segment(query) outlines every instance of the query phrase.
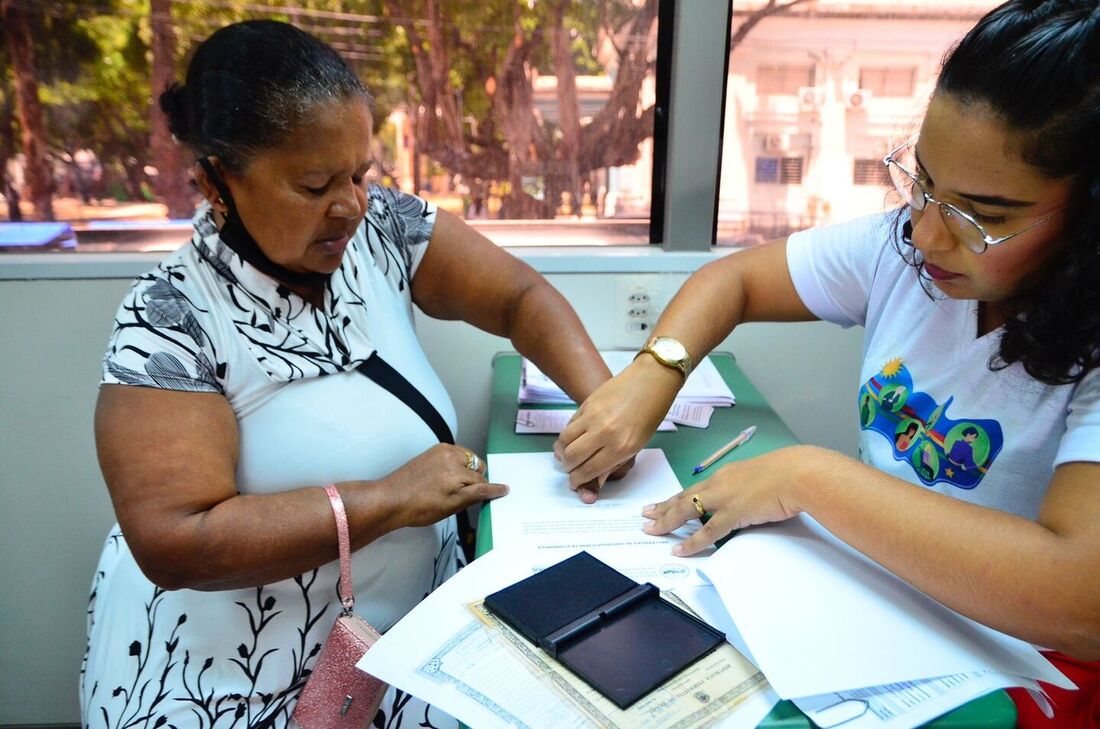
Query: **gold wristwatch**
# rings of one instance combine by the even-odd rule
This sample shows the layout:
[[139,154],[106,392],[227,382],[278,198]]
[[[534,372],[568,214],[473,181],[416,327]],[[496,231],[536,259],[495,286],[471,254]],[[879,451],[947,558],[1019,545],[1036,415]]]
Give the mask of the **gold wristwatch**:
[[661,364],[667,367],[678,370],[686,381],[693,367],[693,360],[682,343],[675,338],[664,336],[652,336],[637,354],[635,358],[646,353],[650,354]]

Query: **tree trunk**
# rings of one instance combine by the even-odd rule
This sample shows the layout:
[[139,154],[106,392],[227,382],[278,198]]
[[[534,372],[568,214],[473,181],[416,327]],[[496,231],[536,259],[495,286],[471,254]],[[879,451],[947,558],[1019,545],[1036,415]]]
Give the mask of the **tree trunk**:
[[415,116],[416,150],[454,173],[459,173],[469,180],[480,178],[499,180],[506,179],[508,172],[507,152],[489,144],[483,144],[481,149],[475,151],[465,137],[456,89],[450,83],[450,53],[438,0],[427,0],[423,5],[402,0],[386,0],[385,7],[393,22],[403,28],[408,37],[410,50],[416,67],[416,86],[424,112]]
[[578,159],[579,172],[584,174],[601,168],[631,164],[638,158],[638,145],[653,134],[653,107],[641,108],[641,90],[651,63],[650,58],[657,13],[657,0],[646,0],[630,28],[625,29],[626,39],[621,50],[613,86],[607,104],[582,131]]
[[37,216],[42,220],[54,220],[52,201],[54,182],[50,163],[47,156],[46,133],[42,106],[38,96],[38,87],[30,25],[25,11],[16,0],[0,0],[0,12],[7,32],[15,79],[16,112],[21,126],[23,152],[25,156],[25,177]]
[[8,173],[8,161],[15,155],[14,102],[10,95],[5,95],[4,103],[0,111],[0,188],[0,192],[5,198],[8,214],[8,221],[13,222],[22,222],[22,213],[19,205],[20,195]]
[[568,192],[571,199],[572,213],[576,218],[580,216],[582,202],[578,162],[579,158],[581,129],[579,105],[576,86],[576,76],[569,35],[564,28],[564,13],[570,0],[559,0],[553,11],[554,24],[550,32],[556,78],[556,93],[559,110],[559,129],[562,136],[555,149],[553,174],[548,175],[547,192],[551,205],[558,206],[562,192]]
[[539,148],[539,131],[534,114],[534,94],[529,64],[532,41],[526,37],[519,23],[519,10],[517,6],[513,39],[506,51],[497,80],[497,88],[493,98],[493,115],[507,145],[509,190],[504,200],[501,217],[516,219],[551,217],[554,203],[546,199],[545,182],[541,201],[524,191],[524,180],[544,179],[543,158]]
[[188,164],[183,148],[173,137],[168,127],[166,118],[158,103],[158,97],[175,79],[176,38],[171,13],[171,0],[151,0],[152,60],[151,77],[152,101],[150,109],[151,146],[153,162],[158,172],[154,180],[154,191],[167,205],[169,218],[189,218],[194,210],[193,196],[188,181]]

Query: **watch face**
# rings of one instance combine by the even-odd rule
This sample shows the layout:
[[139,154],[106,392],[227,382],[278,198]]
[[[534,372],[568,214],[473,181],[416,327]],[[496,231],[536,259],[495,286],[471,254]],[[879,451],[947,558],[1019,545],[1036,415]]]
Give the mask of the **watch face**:
[[674,339],[661,337],[655,340],[652,345],[654,352],[664,359],[674,362],[682,362],[686,357],[686,351],[682,344]]

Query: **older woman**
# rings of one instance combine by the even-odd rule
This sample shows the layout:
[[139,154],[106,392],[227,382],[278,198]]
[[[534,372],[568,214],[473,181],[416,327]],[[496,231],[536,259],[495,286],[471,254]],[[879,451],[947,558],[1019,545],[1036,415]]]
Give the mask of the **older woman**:
[[[383,631],[457,569],[455,513],[507,492],[507,486],[487,483],[480,457],[447,442],[456,425],[454,408],[419,344],[413,327],[412,304],[435,318],[459,319],[509,339],[579,402],[610,376],[571,308],[539,275],[455,218],[414,196],[363,184],[372,162],[370,96],[335,51],[291,25],[259,20],[217,30],[195,51],[184,85],[172,87],[160,99],[174,134],[197,155],[196,180],[207,201],[196,213],[192,240],[135,283],[119,309],[104,363],[96,421],[97,450],[119,522],[109,534],[93,584],[82,699],[84,725],[112,727],[149,722],[183,727],[284,726],[337,611],[336,525],[322,486],[335,483],[348,509],[358,612]],[[405,695],[391,694],[382,705],[387,725],[439,726],[447,719]]]

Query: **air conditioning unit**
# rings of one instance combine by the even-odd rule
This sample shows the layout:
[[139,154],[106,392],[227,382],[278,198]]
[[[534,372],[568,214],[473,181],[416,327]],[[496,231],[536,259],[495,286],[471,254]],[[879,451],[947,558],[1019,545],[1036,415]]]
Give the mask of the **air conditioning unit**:
[[764,136],[763,144],[765,152],[768,152],[772,153],[785,151],[787,147],[787,142],[783,135],[779,134],[768,134]]
[[823,103],[823,94],[821,89],[817,87],[799,87],[798,92],[799,105],[802,109],[811,110],[816,109]]
[[847,103],[848,108],[853,109],[865,109],[867,104],[873,96],[870,90],[861,88],[853,90],[848,96]]

